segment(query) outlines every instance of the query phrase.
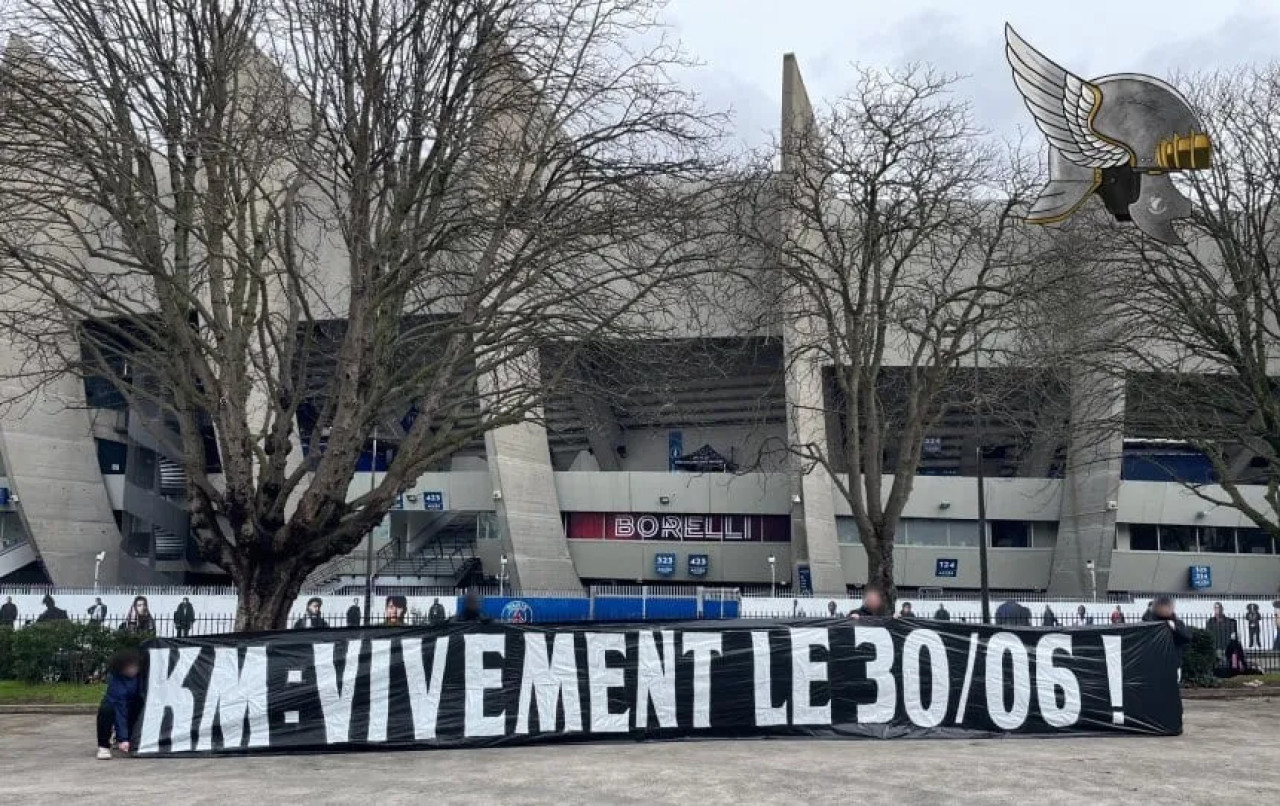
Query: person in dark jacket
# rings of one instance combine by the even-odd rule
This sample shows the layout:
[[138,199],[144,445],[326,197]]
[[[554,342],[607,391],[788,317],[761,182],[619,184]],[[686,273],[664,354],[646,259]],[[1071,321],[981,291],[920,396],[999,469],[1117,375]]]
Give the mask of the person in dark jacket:
[[1058,620],[1054,612],[1049,605],[1046,605],[1042,615],[1042,625],[1045,627],[1054,627],[1058,626]]
[[1176,616],[1172,599],[1167,596],[1158,596],[1152,603],[1150,610],[1143,618],[1144,622],[1165,622],[1173,632],[1174,644],[1178,649],[1181,656],[1185,656],[1186,649],[1191,641],[1191,632],[1184,623]]
[[1236,637],[1237,631],[1237,620],[1225,616],[1224,609],[1221,602],[1216,602],[1213,606],[1213,615],[1206,621],[1206,628],[1214,638],[1215,649],[1221,659],[1225,660],[1227,646],[1232,639]]
[[850,612],[849,617],[855,619],[867,617],[892,617],[892,612],[886,602],[882,591],[875,587],[867,587],[864,591],[861,605]]
[[942,621],[951,621],[951,616],[949,612],[942,603],[940,604],[934,614],[932,619]]
[[173,616],[175,631],[176,635],[181,638],[188,637],[196,619],[194,608],[188,597],[184,597],[176,609]]
[[996,609],[995,620],[998,625],[1015,626],[1030,626],[1032,614],[1030,609],[1013,600],[1006,600]]
[[305,613],[293,625],[293,629],[327,629],[329,625],[322,615],[323,601],[318,597],[313,597],[308,600]]
[[346,619],[347,627],[354,628],[361,626],[361,611],[358,598],[356,598],[346,612]]
[[428,624],[435,625],[443,623],[448,619],[444,607],[440,602],[439,598],[434,598],[432,603],[428,610],[427,616]]
[[118,749],[127,754],[131,749],[131,727],[140,710],[142,701],[139,687],[140,655],[136,650],[121,650],[110,661],[106,692],[97,713],[97,759],[102,760],[111,760],[111,742],[113,730]]
[[107,613],[107,607],[100,597],[96,597],[94,604],[87,608],[90,624],[100,625],[105,621]]
[[17,606],[13,601],[12,597],[6,597],[5,603],[0,606],[0,629],[14,629],[18,616]]
[[57,607],[54,598],[50,595],[46,594],[43,598],[42,603],[46,609],[36,618],[36,622],[65,621],[69,619],[67,612],[62,609]]
[[460,623],[470,623],[489,624],[491,619],[483,613],[483,603],[479,595],[473,591],[469,591],[464,598],[462,609],[455,616],[453,621]]

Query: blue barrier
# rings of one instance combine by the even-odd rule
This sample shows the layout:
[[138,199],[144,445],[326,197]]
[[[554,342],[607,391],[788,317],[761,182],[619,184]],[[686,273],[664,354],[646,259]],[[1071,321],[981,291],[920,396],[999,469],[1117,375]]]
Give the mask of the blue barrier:
[[[598,596],[593,598],[486,596],[482,598],[483,613],[492,619],[513,623],[555,623],[593,621],[602,622],[620,622],[678,620],[694,620],[699,618],[697,597],[665,596],[644,597],[640,596]],[[703,603],[701,619],[734,619],[739,617],[740,608],[738,600],[706,599]],[[460,613],[463,606],[463,597],[458,597],[457,606]]]

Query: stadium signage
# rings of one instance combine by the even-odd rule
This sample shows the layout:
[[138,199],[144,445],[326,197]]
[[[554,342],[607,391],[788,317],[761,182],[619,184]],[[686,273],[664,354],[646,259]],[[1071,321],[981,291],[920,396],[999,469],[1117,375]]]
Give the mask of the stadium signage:
[[566,533],[569,538],[579,539],[691,541],[756,542],[788,542],[790,538],[790,525],[788,516],[683,514],[661,513],[588,513],[576,512],[566,515]]
[[1050,632],[923,621],[871,619],[552,626],[452,624],[440,627],[285,632],[152,641],[146,646],[146,698],[135,733],[140,754],[292,752],[343,749],[486,746],[550,741],[728,736],[971,737],[1011,733],[1064,734],[1096,731],[1169,736],[1180,732],[1182,716],[1172,635],[1163,625],[1136,625]]

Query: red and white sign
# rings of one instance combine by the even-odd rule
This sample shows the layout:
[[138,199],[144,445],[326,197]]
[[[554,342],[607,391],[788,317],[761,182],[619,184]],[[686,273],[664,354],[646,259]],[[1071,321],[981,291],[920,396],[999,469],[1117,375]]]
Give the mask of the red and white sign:
[[571,539],[650,540],[689,542],[715,541],[732,542],[790,542],[790,518],[784,515],[720,515],[652,513],[566,513],[566,535]]

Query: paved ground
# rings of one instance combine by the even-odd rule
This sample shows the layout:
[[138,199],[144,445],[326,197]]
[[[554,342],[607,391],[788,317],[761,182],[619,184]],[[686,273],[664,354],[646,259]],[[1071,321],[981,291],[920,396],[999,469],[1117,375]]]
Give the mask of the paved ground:
[[895,741],[801,741],[793,740],[590,745],[471,751],[439,751],[244,758],[94,761],[91,716],[0,715],[0,803],[33,804],[77,802],[231,804],[349,803],[568,804],[731,804],[782,803],[790,806],[865,801],[901,804],[1021,804],[1280,803],[1280,699],[1187,702],[1185,735],[1170,739],[1127,738]]

